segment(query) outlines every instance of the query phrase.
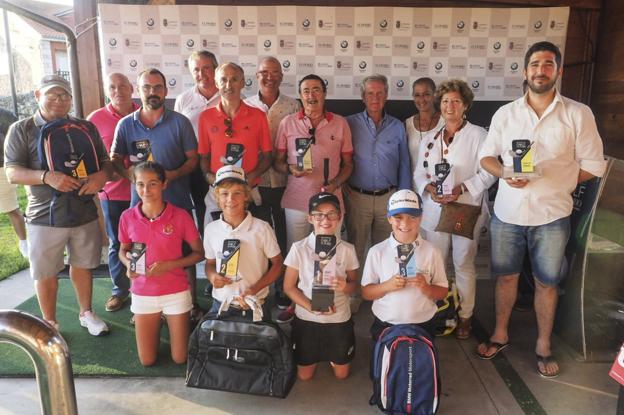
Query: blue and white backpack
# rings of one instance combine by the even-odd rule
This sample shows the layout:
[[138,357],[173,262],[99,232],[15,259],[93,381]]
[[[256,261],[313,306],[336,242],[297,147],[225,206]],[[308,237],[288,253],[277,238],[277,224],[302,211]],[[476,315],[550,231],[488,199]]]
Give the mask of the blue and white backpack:
[[428,333],[419,326],[411,324],[404,324],[388,327],[382,332],[375,346],[372,363],[373,395],[370,400],[370,404],[376,404],[385,414],[407,414],[428,415],[435,414],[439,405],[440,381],[438,361],[436,351]]

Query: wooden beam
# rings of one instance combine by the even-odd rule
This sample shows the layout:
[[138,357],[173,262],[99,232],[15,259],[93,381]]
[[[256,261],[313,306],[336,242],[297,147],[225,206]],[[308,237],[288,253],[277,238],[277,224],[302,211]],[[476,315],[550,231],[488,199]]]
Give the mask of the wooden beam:
[[74,2],[75,22],[76,26],[75,30],[77,38],[77,48],[79,72],[79,76],[82,92],[83,113],[85,116],[104,105],[104,96],[102,86],[100,57],[96,22],[97,14],[97,0],[82,0]]

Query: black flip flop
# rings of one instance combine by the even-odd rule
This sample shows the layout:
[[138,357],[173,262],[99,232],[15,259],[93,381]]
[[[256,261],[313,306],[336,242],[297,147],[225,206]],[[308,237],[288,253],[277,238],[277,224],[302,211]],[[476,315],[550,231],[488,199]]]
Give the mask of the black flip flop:
[[490,360],[497,356],[504,349],[509,346],[509,343],[504,343],[494,342],[489,340],[484,343],[487,347],[486,351],[493,347],[495,348],[495,349],[494,353],[490,355],[482,354],[478,352],[477,351],[477,356],[482,359],[485,360]]
[[560,368],[553,374],[549,374],[545,371],[540,370],[539,364],[541,363],[545,369],[548,364],[553,362],[558,364],[557,360],[551,355],[547,356],[541,356],[536,354],[537,364],[537,370],[538,374],[544,378],[552,379],[558,376],[560,372]]

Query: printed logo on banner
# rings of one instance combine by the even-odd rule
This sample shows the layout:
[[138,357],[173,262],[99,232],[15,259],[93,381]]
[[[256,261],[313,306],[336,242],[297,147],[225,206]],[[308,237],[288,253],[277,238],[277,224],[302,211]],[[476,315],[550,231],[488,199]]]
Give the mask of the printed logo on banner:
[[117,39],[115,37],[111,37],[108,43],[111,48],[111,49],[115,49],[117,45]]
[[349,57],[343,57],[337,59],[335,65],[336,71],[335,71],[337,75],[349,75],[353,73],[353,58]]
[[469,50],[468,52],[468,56],[473,57],[483,57],[487,56],[488,48],[488,38],[478,38],[470,37],[468,45]]
[[354,13],[354,8],[340,7],[335,8],[335,34],[339,36],[343,36],[345,35],[349,36],[353,35]]
[[317,19],[317,25],[316,34],[319,35],[319,34],[328,36],[330,35],[334,35],[335,23],[335,7],[315,7],[312,11],[313,15],[316,15]]
[[370,36],[374,34],[375,30],[375,12],[375,8],[355,8],[354,13],[354,35],[358,38],[361,36]]
[[160,55],[144,55],[143,63],[144,67],[151,68],[155,68],[160,69],[162,64],[161,57]]
[[334,73],[335,58],[332,56],[318,56],[317,54],[315,61],[315,70],[318,75],[323,76],[330,75]]
[[334,38],[327,36],[318,36],[315,38],[316,44],[316,56],[334,56]]
[[411,51],[411,38],[407,37],[396,37],[396,36],[392,38],[393,40],[392,48],[393,52],[393,55],[404,56],[409,56]]
[[294,55],[290,55],[288,56],[280,56],[281,61],[282,65],[282,72],[285,74],[296,75],[297,73],[297,60],[298,58]]
[[218,38],[212,37],[210,38],[202,38],[201,41],[202,47],[203,49],[214,50],[218,50],[219,47]]
[[449,58],[448,67],[448,75],[451,77],[458,78],[463,76],[466,74],[467,58],[463,58]]
[[352,84],[351,77],[340,76],[336,76],[334,79],[334,93],[338,96],[350,96],[352,89]]
[[297,56],[297,69],[296,73],[303,74],[308,74],[314,72],[315,60],[314,56]]
[[410,66],[411,62],[409,56],[394,56],[390,59],[392,60],[390,73],[394,76],[409,77],[411,73],[411,68]]
[[390,85],[389,98],[392,99],[403,98],[411,95],[410,94],[409,79],[401,77],[394,76],[389,81]]
[[432,67],[434,75],[440,77],[440,76],[445,77],[449,76],[448,75],[448,59],[446,58],[430,58],[430,64]]
[[375,36],[373,42],[373,56],[392,56],[392,42],[393,38],[389,36]]
[[503,94],[506,99],[513,100],[523,95],[522,86],[522,81],[517,77],[504,77],[504,87]]
[[434,57],[440,56],[441,57],[445,57],[449,55],[450,38],[432,38],[431,43],[431,49],[430,54]]
[[194,35],[198,34],[198,15],[196,6],[179,6],[179,17],[180,27],[183,34],[189,34]]
[[483,78],[479,78],[473,79],[475,78],[468,78],[468,83],[475,96],[476,97],[480,97],[478,98],[484,97],[485,93],[483,86],[485,79]]
[[354,54],[358,56],[371,56],[373,48],[373,38],[368,36],[364,37],[358,37],[355,43]]
[[257,53],[258,46],[256,42],[257,37],[253,36],[239,36],[239,53],[242,55],[253,55]]
[[429,75],[429,58],[417,58],[412,61],[411,76],[417,78]]

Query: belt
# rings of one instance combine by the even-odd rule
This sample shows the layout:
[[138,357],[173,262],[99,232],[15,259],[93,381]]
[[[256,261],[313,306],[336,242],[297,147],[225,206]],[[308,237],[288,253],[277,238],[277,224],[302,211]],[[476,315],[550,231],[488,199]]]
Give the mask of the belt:
[[385,189],[375,190],[373,190],[373,191],[360,188],[350,185],[349,186],[349,187],[359,193],[365,194],[366,195],[377,196],[384,195],[394,190],[396,188],[393,186],[389,187]]

